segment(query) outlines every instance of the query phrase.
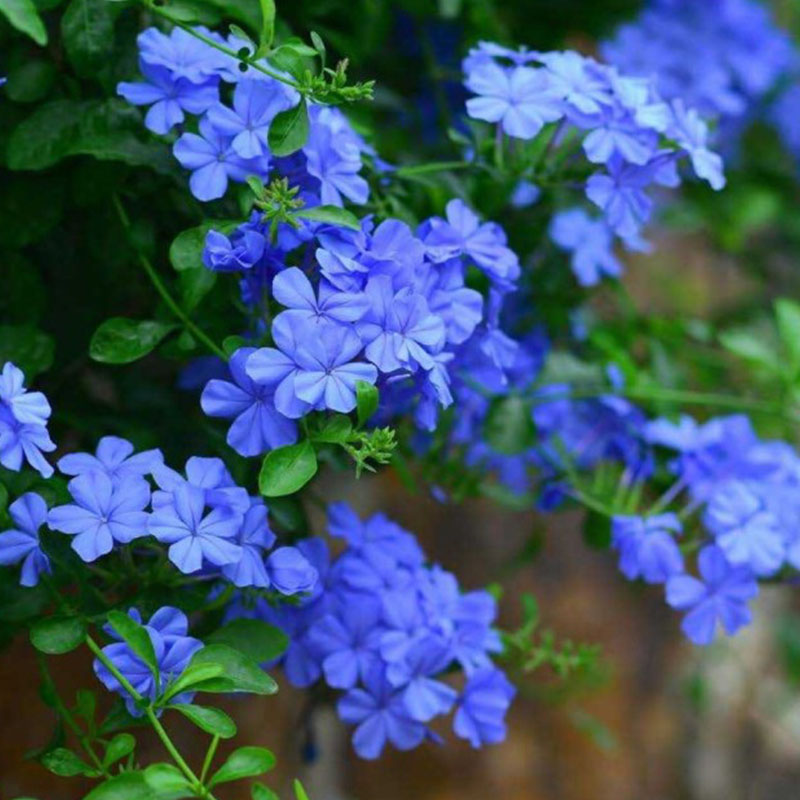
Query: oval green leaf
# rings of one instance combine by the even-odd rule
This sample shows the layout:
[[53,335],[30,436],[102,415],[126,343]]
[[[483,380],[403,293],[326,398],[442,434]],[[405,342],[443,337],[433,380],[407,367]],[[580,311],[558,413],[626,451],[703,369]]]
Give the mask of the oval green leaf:
[[86,633],[86,627],[82,620],[74,617],[51,617],[37,621],[30,631],[30,638],[33,645],[36,649],[46,654],[55,655],[67,653],[77,648],[83,643]]
[[308,113],[304,97],[297,106],[279,113],[273,120],[269,128],[268,137],[269,147],[273,154],[278,157],[290,155],[304,146],[308,138],[309,128]]
[[95,331],[90,342],[89,353],[92,359],[101,363],[116,364],[123,364],[135,361],[150,353],[169,333],[177,328],[176,324],[147,320],[136,320],[118,317],[105,320]]
[[212,777],[208,785],[212,787],[218,784],[255,776],[263,774],[271,769],[275,763],[275,758],[272,752],[265,748],[249,746],[238,749],[231,753],[227,760]]
[[291,494],[298,491],[316,474],[318,467],[316,456],[313,446],[307,439],[300,443],[279,448],[271,451],[265,456],[259,476],[259,487],[261,494],[267,497],[277,497]]
[[209,734],[225,739],[231,738],[237,734],[237,727],[233,720],[224,712],[216,708],[199,706],[191,704],[177,704],[167,707],[180,713],[186,717],[198,727]]

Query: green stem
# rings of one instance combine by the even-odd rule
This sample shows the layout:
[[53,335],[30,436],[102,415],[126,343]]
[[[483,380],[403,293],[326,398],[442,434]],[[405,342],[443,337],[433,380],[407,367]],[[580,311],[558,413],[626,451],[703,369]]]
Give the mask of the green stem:
[[91,636],[87,634],[85,641],[90,650],[115,678],[123,689],[133,698],[136,703],[144,706],[144,712],[153,728],[177,766],[183,773],[192,786],[198,797],[205,797],[214,800],[213,796],[204,789],[202,782],[187,763],[177,749],[155,713],[152,705],[144,705],[145,700],[105,654]]
[[445,161],[443,162],[431,162],[423,164],[414,165],[399,167],[392,174],[398,177],[412,177],[420,174],[469,168],[476,165],[465,161]]
[[138,260],[150,279],[154,287],[170,310],[192,334],[195,338],[202,342],[209,350],[223,360],[227,362],[227,354],[196,325],[171,295],[153,266],[145,254],[136,245],[132,240],[130,234],[130,222],[127,214],[118,196],[113,193],[112,200],[129,241],[136,253]]
[[541,394],[531,398],[534,404],[546,403],[560,399],[594,399],[608,395],[625,397],[630,399],[660,401],[691,405],[695,405],[753,411],[776,415],[797,422],[797,416],[788,413],[782,404],[761,400],[716,393],[671,389],[658,387],[654,388],[627,388],[623,387],[619,389],[605,388],[548,394]]
[[216,734],[212,739],[205,756],[200,775],[201,784],[205,782],[209,769],[221,738]]
[[167,10],[155,5],[147,0],[143,0],[144,5],[153,13],[172,23],[207,45],[254,69],[263,73],[282,83],[286,84],[302,94],[308,94],[308,90],[296,81],[266,67],[251,55],[242,56],[238,51],[232,49],[197,31],[186,23],[172,16]]
[[47,665],[46,660],[42,654],[37,652],[37,658],[43,678],[50,688],[54,704],[58,713],[76,737],[81,746],[96,767],[104,777],[111,778],[110,774],[95,751],[88,736],[82,730],[75,719],[58,694],[56,685]]

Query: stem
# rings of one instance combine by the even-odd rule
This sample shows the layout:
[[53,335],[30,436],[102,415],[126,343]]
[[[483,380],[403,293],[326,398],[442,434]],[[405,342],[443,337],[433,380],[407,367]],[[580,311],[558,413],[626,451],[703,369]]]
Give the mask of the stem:
[[[198,797],[204,797],[214,800],[213,796],[205,790],[201,781],[186,762],[171,740],[167,732],[154,712],[152,705],[147,705],[144,709],[145,715],[175,763],[184,774]],[[88,647],[119,683],[126,692],[139,704],[144,704],[144,699],[105,654],[91,636],[87,634],[85,641]]]
[[200,775],[200,780],[202,784],[204,782],[220,741],[220,737],[216,734],[212,739],[205,756]]
[[798,421],[796,415],[788,413],[782,404],[768,401],[715,393],[663,388],[623,388],[617,389],[610,388],[546,394],[540,394],[531,398],[534,404],[546,403],[560,399],[596,399],[608,395],[625,397],[631,399],[661,401],[685,404],[753,411],[776,415],[794,422]]
[[226,353],[197,326],[175,300],[171,295],[153,266],[147,257],[136,245],[132,240],[130,234],[130,222],[127,214],[118,196],[113,193],[112,200],[124,229],[129,242],[137,254],[138,260],[150,279],[154,287],[170,310],[196,338],[200,341],[213,353],[224,361],[228,360]]
[[110,774],[95,751],[88,736],[83,732],[72,714],[66,706],[57,692],[57,688],[47,665],[46,660],[42,654],[37,652],[37,658],[43,678],[52,690],[52,697],[58,713],[75,735],[81,746],[90,759],[105,778],[111,778]]
[[278,81],[291,87],[302,94],[308,94],[307,89],[294,80],[266,67],[251,55],[243,56],[237,51],[212,39],[197,31],[186,23],[172,16],[169,12],[147,0],[143,0],[144,5],[153,13],[167,20],[209,46],[229,56],[239,62],[244,63]]
[[441,162],[432,162],[421,164],[400,167],[393,172],[393,175],[400,177],[410,177],[421,174],[444,171],[469,168],[475,166],[472,163],[464,161],[445,161]]

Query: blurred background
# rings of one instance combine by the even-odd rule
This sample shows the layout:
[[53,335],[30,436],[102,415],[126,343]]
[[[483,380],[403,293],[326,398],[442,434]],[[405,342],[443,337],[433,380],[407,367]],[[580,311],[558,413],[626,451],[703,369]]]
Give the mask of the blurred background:
[[[329,709],[282,682],[278,697],[227,702],[246,741],[274,749],[280,765],[271,782],[279,790],[297,774],[314,800],[485,800],[490,797],[506,800],[782,800],[796,795],[800,775],[800,599],[787,589],[766,589],[757,602],[756,623],[736,638],[701,651],[687,644],[658,590],[628,583],[617,572],[614,556],[587,543],[586,521],[580,511],[545,515],[504,509],[486,499],[445,506],[422,494],[412,495],[388,469],[356,484],[349,475],[327,475],[318,492],[326,498],[348,500],[363,514],[381,509],[415,532],[432,559],[456,573],[466,589],[502,581],[501,622],[509,630],[522,623],[518,596],[527,591],[538,600],[542,625],[562,640],[597,644],[602,652],[589,666],[562,677],[546,667],[520,678],[507,743],[475,753],[462,741],[427,745],[410,754],[390,752],[375,764],[359,761],[349,748],[348,733]],[[53,434],[63,452],[88,446],[102,429],[128,436],[142,447],[159,445],[174,463],[192,452],[198,429],[207,427],[194,394],[174,390],[180,364],[155,356],[122,370],[93,365],[84,354],[92,330],[111,313],[133,314],[152,303],[149,287],[120,245],[120,230],[103,205],[115,186],[135,187],[137,236],[162,259],[172,236],[195,221],[197,210],[177,184],[118,165],[78,158],[31,178],[5,175],[0,180],[0,245],[0,323],[39,326],[52,344],[59,369],[43,375],[40,384],[58,410]],[[305,0],[277,3],[280,21],[297,34],[316,29],[337,54],[350,57],[353,78],[377,80],[375,103],[355,111],[354,120],[379,140],[381,155],[393,162],[419,163],[452,152],[444,131],[455,123],[464,98],[460,83],[459,60],[479,38],[543,49],[575,48],[587,53],[642,8],[636,0]],[[624,283],[637,310],[667,319],[687,316],[719,321],[747,318],[780,295],[799,297],[800,223],[797,163],[776,153],[774,137],[756,124],[737,155],[728,190],[717,198],[690,194],[678,219],[665,214],[653,255],[627,256]],[[88,788],[78,779],[55,778],[24,756],[47,742],[53,713],[39,701],[34,654],[21,633],[0,655],[0,799],[29,795],[46,800],[80,799]],[[65,693],[95,681],[81,652],[60,658],[56,678]],[[773,0],[773,12],[787,29],[800,31],[800,2]],[[192,728],[175,723],[177,743],[190,758],[203,758]],[[130,46],[108,74],[108,81],[132,74],[134,63]],[[131,44],[141,20],[132,15],[117,26],[116,37]],[[0,141],[26,108],[0,110]],[[590,302],[600,316],[614,305],[602,290]],[[34,222],[6,223],[41,203]],[[159,745],[152,741],[140,754],[157,756]],[[323,520],[311,513],[311,529],[322,530]],[[525,217],[513,221],[525,237]]]

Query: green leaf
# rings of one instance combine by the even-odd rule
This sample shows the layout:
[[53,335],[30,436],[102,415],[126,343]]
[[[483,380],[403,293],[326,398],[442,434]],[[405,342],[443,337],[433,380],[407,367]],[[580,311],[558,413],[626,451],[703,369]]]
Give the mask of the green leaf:
[[504,455],[517,455],[531,448],[536,441],[536,431],[532,416],[530,404],[521,397],[510,395],[494,402],[491,406],[485,422],[484,430],[486,441],[495,451]]
[[145,780],[145,773],[138,771],[126,772],[107,780],[90,791],[82,800],[163,800],[162,795],[155,793]]
[[258,663],[269,661],[277,658],[284,653],[288,645],[288,638],[279,628],[257,619],[240,618],[232,621],[215,631],[207,638],[208,644],[224,644],[248,656]]
[[787,298],[780,298],[775,303],[775,312],[778,329],[781,340],[794,365],[800,365],[800,304]]
[[317,472],[318,466],[315,452],[312,445],[307,439],[297,444],[286,446],[272,450],[264,458],[259,476],[259,490],[263,496],[272,497],[288,495],[297,491],[310,481]]
[[275,18],[276,9],[274,0],[259,0],[261,13],[261,23],[259,35],[259,46],[255,56],[257,59],[263,57],[271,47],[274,36]]
[[310,37],[312,44],[320,59],[323,67],[325,66],[326,54],[326,47],[323,40],[316,31],[312,30],[310,33]]
[[225,338],[222,343],[222,347],[226,354],[229,356],[233,355],[236,351],[242,347],[251,345],[253,343],[241,336],[232,335]]
[[208,784],[211,787],[223,783],[263,774],[271,769],[275,763],[275,758],[271,751],[265,748],[248,746],[240,748],[231,753],[226,761],[212,777]]
[[190,784],[177,767],[167,763],[158,763],[147,767],[144,772],[144,780],[149,788],[159,800],[175,800],[186,797],[196,797],[195,793]]
[[85,639],[86,627],[82,620],[74,617],[67,618],[49,617],[36,622],[30,631],[30,639],[35,648],[44,653],[52,655],[62,654],[72,651],[81,645]]
[[35,41],[40,46],[47,44],[48,36],[45,26],[32,0],[1,0],[0,5],[0,11],[14,28],[27,35]]
[[83,77],[90,77],[111,58],[114,51],[114,22],[118,7],[103,0],[71,0],[61,20],[61,32],[63,44],[69,60],[77,73]]
[[185,716],[198,727],[209,734],[225,739],[231,738],[237,734],[237,726],[229,716],[221,710],[214,708],[182,703],[168,706],[168,708],[179,712]]
[[321,205],[319,206],[303,208],[295,212],[295,216],[302,218],[348,228],[353,230],[360,231],[361,227],[359,220],[353,213],[341,207],[329,205]]
[[206,664],[218,664],[224,669],[220,677],[210,679],[195,686],[196,691],[218,693],[247,692],[262,695],[274,694],[278,688],[276,682],[250,657],[226,645],[220,644],[213,644],[205,647],[196,653],[192,660],[191,665]]
[[297,779],[294,779],[293,786],[296,800],[309,800],[308,796],[301,782]]
[[282,71],[287,73],[295,79],[301,81],[308,66],[307,59],[317,55],[316,51],[296,37],[292,37],[270,52],[268,58],[272,65]]
[[93,776],[97,775],[97,771],[84,762],[73,751],[60,747],[52,750],[42,755],[39,760],[42,765],[52,773],[62,777],[74,777],[80,775]]
[[744,328],[729,329],[720,334],[719,339],[723,346],[738,357],[751,362],[773,373],[780,374],[784,368],[775,350],[756,331]]
[[129,733],[124,732],[116,734],[107,746],[103,759],[103,765],[107,768],[132,753],[136,745],[136,740],[134,736]]
[[95,331],[90,341],[89,354],[92,359],[101,363],[116,364],[123,364],[135,361],[151,352],[169,333],[177,328],[176,324],[147,320],[134,320],[116,316],[105,321]]
[[334,444],[341,444],[347,442],[351,435],[353,430],[352,423],[349,417],[343,414],[336,414],[326,419],[320,429],[312,433],[312,437],[315,442]]
[[224,672],[223,666],[216,664],[198,664],[188,666],[180,676],[173,682],[169,684],[161,699],[162,702],[167,702],[173,697],[189,689],[197,684],[202,683],[221,676]]
[[151,638],[146,629],[127,614],[117,610],[108,611],[108,622],[118,635],[127,643],[130,648],[148,667],[156,678],[158,678],[159,670]]
[[9,98],[17,102],[26,103],[37,102],[46,96],[53,84],[56,74],[56,69],[52,62],[41,59],[29,59],[18,65],[9,71],[5,90]]
[[273,120],[269,128],[268,137],[269,147],[273,154],[278,157],[290,155],[304,146],[308,138],[309,126],[308,116],[305,98],[303,98],[297,106],[279,113]]
[[374,414],[377,411],[379,403],[379,393],[377,387],[365,381],[358,380],[356,384],[357,418],[359,427],[362,427]]
[[54,350],[54,342],[50,336],[30,326],[22,326],[0,325],[0,364],[10,360],[23,371],[29,384],[36,375],[49,369],[53,362]]
[[260,783],[253,783],[251,786],[251,796],[252,800],[279,800],[278,796],[274,791]]
[[141,140],[141,118],[139,112],[120,99],[110,98],[102,101],[53,100],[42,105],[31,115],[18,124],[9,137],[6,154],[6,164],[12,170],[38,170],[47,169],[66,157],[77,155],[90,155],[100,160],[121,161],[134,166],[148,167],[168,176],[177,173],[169,150],[156,140]]

